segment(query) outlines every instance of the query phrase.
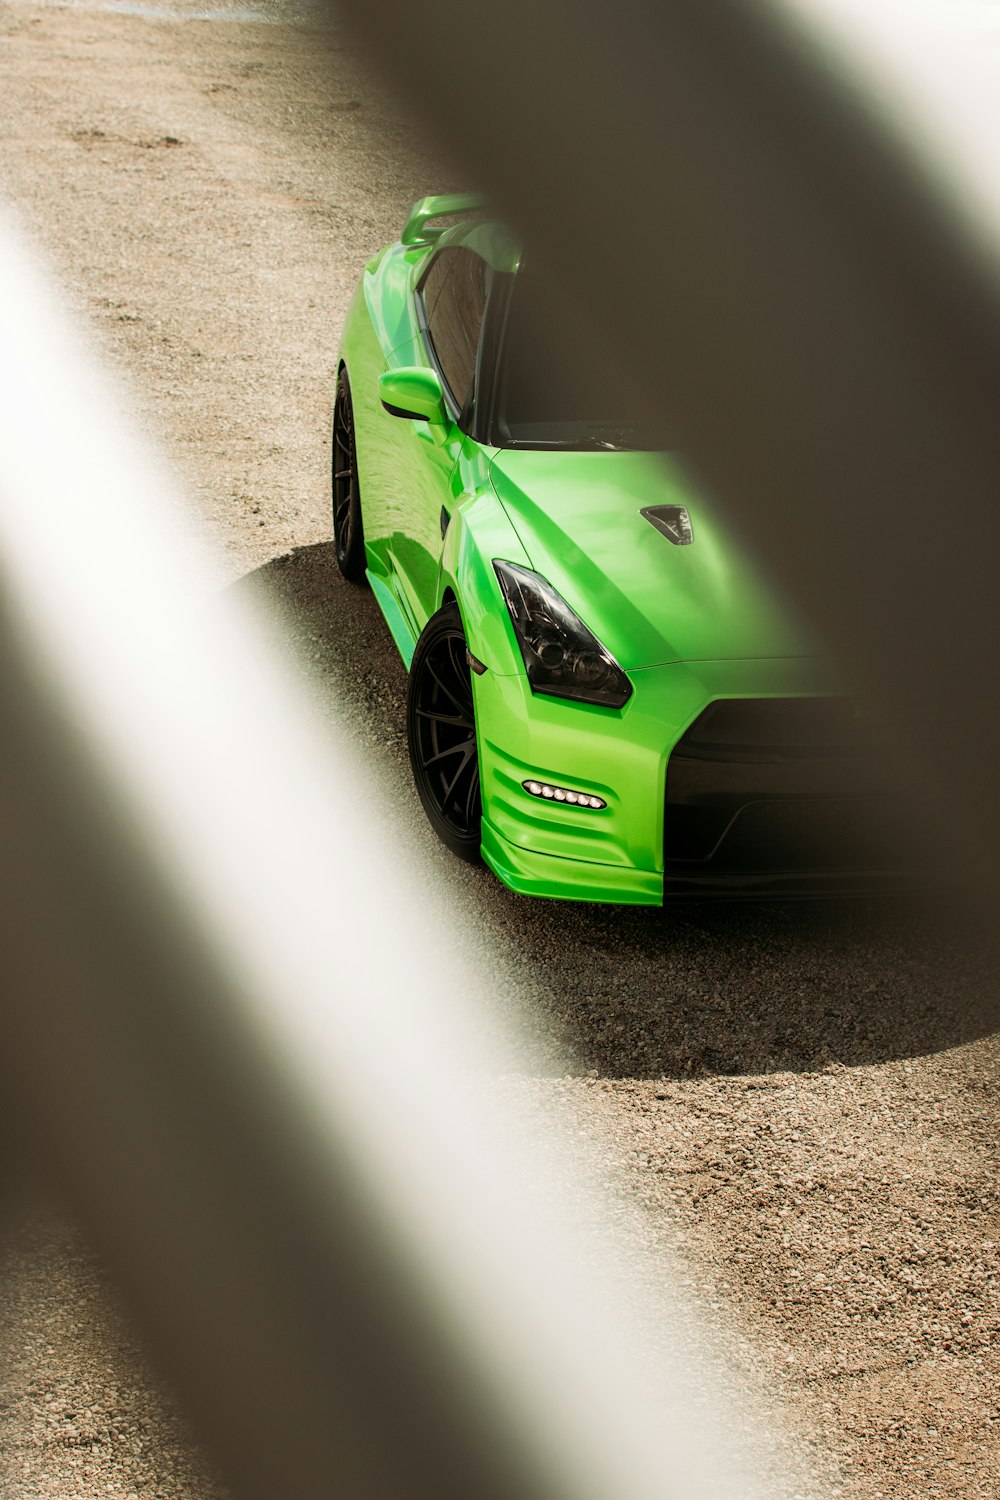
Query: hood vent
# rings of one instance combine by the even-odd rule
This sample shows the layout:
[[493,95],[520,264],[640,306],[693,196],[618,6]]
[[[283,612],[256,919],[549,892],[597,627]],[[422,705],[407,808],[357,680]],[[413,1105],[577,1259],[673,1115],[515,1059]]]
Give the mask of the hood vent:
[[640,513],[645,518],[674,544],[680,546],[687,545],[693,542],[693,530],[687,507],[679,505],[660,505],[642,509]]

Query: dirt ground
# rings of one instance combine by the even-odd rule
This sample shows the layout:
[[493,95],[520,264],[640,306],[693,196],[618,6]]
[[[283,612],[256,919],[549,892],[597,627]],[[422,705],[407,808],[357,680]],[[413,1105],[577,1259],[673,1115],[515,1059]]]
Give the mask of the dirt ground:
[[[545,1067],[512,1086],[528,1118],[569,1120],[585,1136],[653,1258],[679,1264],[693,1300],[729,1337],[733,1360],[764,1390],[765,1419],[798,1439],[815,1492],[850,1500],[994,1500],[1000,1489],[1000,1350],[996,986],[987,953],[951,908],[868,905],[586,912],[520,900],[440,850],[430,854],[486,952],[499,951],[517,992],[499,998],[526,1017]],[[364,259],[397,233],[411,201],[454,180],[409,122],[394,117],[338,32],[297,21],[0,3],[0,187],[124,380],[135,415],[178,468],[218,557],[218,584],[265,600],[297,647],[301,672],[398,793],[403,818],[418,831],[403,741],[404,672],[371,597],[340,582],[328,547],[328,424],[338,333]],[[222,1491],[153,1375],[93,1256],[59,1220],[37,1214],[7,1236],[0,1430],[2,1500],[207,1500]]]

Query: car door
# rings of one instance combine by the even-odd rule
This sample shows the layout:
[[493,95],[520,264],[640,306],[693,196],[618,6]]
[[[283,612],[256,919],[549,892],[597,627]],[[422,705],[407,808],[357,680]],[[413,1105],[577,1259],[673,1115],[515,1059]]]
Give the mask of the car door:
[[442,246],[433,257],[417,288],[418,315],[422,331],[422,350],[417,344],[406,362],[421,358],[438,371],[444,388],[447,420],[443,427],[423,421],[395,419],[383,450],[383,494],[391,522],[390,548],[398,595],[418,634],[434,610],[444,533],[454,505],[456,474],[474,391],[477,352],[491,276],[483,258],[465,245]]

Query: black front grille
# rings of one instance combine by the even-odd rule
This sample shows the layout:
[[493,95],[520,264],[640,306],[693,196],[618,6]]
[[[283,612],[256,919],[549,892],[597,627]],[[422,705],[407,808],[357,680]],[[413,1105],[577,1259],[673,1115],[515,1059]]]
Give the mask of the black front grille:
[[711,704],[685,734],[674,753],[697,758],[748,759],[784,759],[869,754],[874,746],[870,720],[864,717],[853,699],[831,697],[810,699],[741,699],[719,700]]
[[878,750],[869,723],[846,698],[719,700],[708,707],[677,744],[668,764],[664,844],[666,878],[708,875],[713,877],[790,876],[894,868],[908,863],[913,854],[908,818],[896,816],[883,757]]

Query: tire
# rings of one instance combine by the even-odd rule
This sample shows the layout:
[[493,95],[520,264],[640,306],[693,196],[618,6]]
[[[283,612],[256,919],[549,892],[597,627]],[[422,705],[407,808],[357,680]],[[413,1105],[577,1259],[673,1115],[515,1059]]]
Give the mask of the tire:
[[342,575],[351,582],[360,582],[365,576],[366,560],[359,487],[352,398],[346,369],[342,368],[338,377],[334,407],[332,446],[332,505],[334,541],[337,564]]
[[481,827],[481,796],[471,670],[467,662],[465,634],[457,605],[449,603],[436,613],[428,622],[417,643],[410,669],[407,696],[407,737],[413,775],[420,800],[435,833],[454,854],[471,863],[480,863]]

